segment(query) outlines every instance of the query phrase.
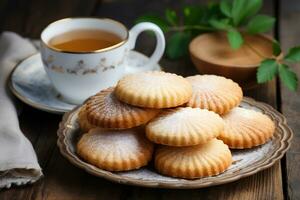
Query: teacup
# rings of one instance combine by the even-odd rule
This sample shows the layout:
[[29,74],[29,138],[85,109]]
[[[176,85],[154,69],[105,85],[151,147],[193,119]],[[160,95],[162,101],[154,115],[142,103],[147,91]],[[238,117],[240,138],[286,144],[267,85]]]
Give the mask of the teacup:
[[[157,25],[147,22],[139,23],[129,30],[121,23],[110,19],[102,18],[67,18],[52,23],[45,28],[41,34],[41,55],[45,70],[53,85],[57,91],[61,94],[64,99],[70,103],[77,104],[81,103],[90,96],[98,92],[102,89],[115,85],[120,78],[126,74],[141,71],[153,70],[154,64],[158,62],[163,54],[165,47],[165,39],[162,31]],[[96,29],[113,33],[121,38],[121,42],[109,47],[88,52],[75,52],[59,49],[50,45],[49,42],[52,38],[61,34],[78,29]],[[130,67],[122,65],[125,61],[129,51],[135,47],[137,36],[144,31],[154,31],[156,38],[156,47],[148,63],[141,67],[132,66]]]

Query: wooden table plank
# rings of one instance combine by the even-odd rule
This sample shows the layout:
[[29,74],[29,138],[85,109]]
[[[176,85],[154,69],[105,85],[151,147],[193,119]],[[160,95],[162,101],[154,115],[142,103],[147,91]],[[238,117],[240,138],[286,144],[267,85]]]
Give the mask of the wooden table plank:
[[[55,132],[61,117],[32,109],[25,105],[24,112],[20,118],[22,129],[33,144],[45,175],[43,179],[33,185],[19,187],[4,191],[0,193],[0,199],[109,199],[175,199],[197,199],[201,198],[210,199],[241,199],[245,200],[249,199],[283,199],[281,171],[279,162],[272,167],[257,174],[239,181],[225,185],[202,189],[188,190],[171,190],[146,188],[127,186],[109,182],[105,180],[88,174],[82,170],[75,167],[62,157],[57,148],[55,143],[57,138]],[[21,22],[26,24],[25,29],[20,30],[13,26],[11,22],[7,22],[2,26],[19,32],[29,36],[37,37],[42,27],[52,20],[70,15],[77,15],[81,8],[85,6],[84,1],[70,1],[62,6],[58,0],[52,1],[60,5],[56,8],[51,0],[40,2],[36,0],[31,1],[35,3],[33,7],[28,7],[29,11],[23,11],[28,18]],[[166,0],[148,1],[133,1],[129,4],[119,1],[110,1],[106,0],[98,9],[97,16],[105,16],[114,18],[124,22],[127,26],[131,27],[135,18],[146,11],[155,11],[160,12],[166,7],[171,5],[179,8],[180,6],[177,1]],[[275,82],[273,82],[245,93],[259,100],[269,103],[275,107],[277,103]],[[161,63],[167,71],[175,72],[184,75],[191,75],[196,73],[196,70],[188,59],[179,61],[171,61],[167,59],[163,59]],[[153,46],[151,39],[144,40],[145,36],[141,36],[137,49],[149,54]],[[264,10],[272,14],[273,2],[269,0],[265,2]],[[86,10],[83,8],[82,12],[85,14],[95,9],[91,6]],[[28,13],[37,11],[35,10],[39,9],[43,10],[29,15]],[[64,6],[72,7],[64,10]],[[200,1],[188,1],[191,3]],[[150,45],[144,42],[149,41]],[[21,20],[19,16],[16,20]]]
[[[287,171],[288,193],[290,199],[300,199],[300,175],[299,177],[300,169],[300,134],[299,136],[300,128],[300,93],[299,89],[294,93],[288,90],[285,87],[281,87],[282,105],[282,112],[287,117],[288,123],[295,133],[293,138],[291,147],[286,156],[287,164]],[[281,6],[280,29],[282,30],[280,36],[280,40],[282,45],[284,49],[298,45],[300,45],[300,27],[298,26],[300,17],[300,2],[296,0],[281,0]],[[300,73],[300,65],[298,64],[293,67],[299,77]]]

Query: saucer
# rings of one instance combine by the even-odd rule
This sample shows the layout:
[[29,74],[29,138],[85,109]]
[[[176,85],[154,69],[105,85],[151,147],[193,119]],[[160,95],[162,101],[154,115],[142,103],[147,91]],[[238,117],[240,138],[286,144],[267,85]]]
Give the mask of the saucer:
[[[44,69],[41,58],[40,54],[38,53],[27,58],[17,65],[12,73],[10,77],[9,86],[14,95],[18,97],[22,101],[27,104],[35,108],[48,112],[53,113],[62,114],[71,110],[77,106],[64,101],[59,93],[55,90],[48,77]],[[150,59],[141,53],[134,51],[130,51],[127,59],[124,65],[137,66],[142,66]],[[153,70],[162,70],[158,63],[153,66]]]

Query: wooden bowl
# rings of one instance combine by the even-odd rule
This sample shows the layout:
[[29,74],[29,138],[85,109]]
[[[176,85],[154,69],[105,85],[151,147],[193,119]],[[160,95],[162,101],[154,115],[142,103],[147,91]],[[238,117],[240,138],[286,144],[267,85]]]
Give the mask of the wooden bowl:
[[256,72],[260,62],[266,58],[272,57],[272,40],[270,37],[263,35],[253,35],[243,34],[244,40],[244,44],[239,49],[235,50],[232,49],[229,44],[225,32],[216,32],[212,33],[202,34],[194,38],[189,45],[190,56],[193,63],[201,74],[214,74],[227,77],[233,80],[239,84],[245,89],[250,88],[257,85],[256,78]]

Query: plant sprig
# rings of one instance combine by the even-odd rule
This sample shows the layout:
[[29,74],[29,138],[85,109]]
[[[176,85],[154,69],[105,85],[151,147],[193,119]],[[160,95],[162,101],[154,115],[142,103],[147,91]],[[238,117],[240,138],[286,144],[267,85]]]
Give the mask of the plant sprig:
[[296,47],[289,49],[288,53],[284,56],[282,52],[279,43],[275,40],[274,39],[273,46],[273,56],[272,58],[268,58],[262,61],[257,71],[257,82],[260,83],[264,83],[271,80],[278,74],[280,79],[287,88],[293,91],[296,91],[297,89],[298,82],[298,78],[295,72],[293,72],[289,66],[289,64],[300,62],[300,47]]
[[[178,59],[188,54],[188,46],[192,38],[202,33],[220,31],[225,31],[227,36],[228,42],[232,49],[238,49],[244,44],[243,33],[253,35],[267,32],[272,29],[276,19],[267,15],[258,14],[263,2],[262,0],[221,0],[220,3],[212,3],[205,5],[184,6],[181,10],[177,12],[169,8],[165,10],[164,18],[154,14],[147,14],[138,18],[137,22],[149,21],[158,25],[167,36],[167,40],[166,55],[171,59]],[[289,65],[300,61],[300,46],[291,48],[286,55],[283,55],[280,45],[275,39],[273,45],[273,55],[262,60],[257,71],[257,83],[264,83],[271,80],[278,75],[280,79],[287,88],[294,91],[297,89],[298,81],[297,75],[292,71]],[[259,51],[252,48],[253,52],[261,56]]]
[[167,40],[166,55],[171,59],[177,59],[187,55],[188,51],[188,45],[192,38],[199,34],[207,32],[216,31],[217,29],[213,27],[209,24],[209,20],[213,18],[219,18],[222,14],[219,9],[219,4],[211,3],[212,4],[203,5],[185,6],[178,12],[169,8],[165,10],[164,17],[160,17],[159,15],[153,13],[149,13],[142,16],[137,19],[136,22],[142,22],[146,21],[154,23],[158,25],[162,29],[165,34],[169,36]]
[[226,31],[228,40],[230,45],[233,49],[239,49],[244,42],[241,32],[242,31],[249,34],[254,34],[263,33],[269,31],[273,26],[275,22],[275,18],[265,15],[256,15],[262,6],[262,0],[235,0],[231,1],[225,0],[220,1],[220,10],[224,16],[220,19],[211,19],[209,22],[211,26],[217,28],[215,29]]

